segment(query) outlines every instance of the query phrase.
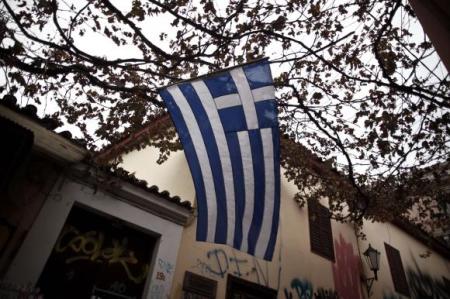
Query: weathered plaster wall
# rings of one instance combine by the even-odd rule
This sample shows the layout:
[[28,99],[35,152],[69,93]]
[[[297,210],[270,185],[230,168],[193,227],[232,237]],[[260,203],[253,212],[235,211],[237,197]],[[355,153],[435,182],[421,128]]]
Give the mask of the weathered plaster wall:
[[178,195],[182,200],[186,200],[192,202],[193,204],[195,196],[194,187],[189,169],[183,152],[179,151],[171,153],[170,158],[161,165],[156,163],[159,153],[157,149],[153,147],[147,147],[139,151],[133,151],[122,156],[123,162],[119,166],[130,172],[134,172],[136,177],[147,181],[149,185],[155,185],[159,187],[160,191],[165,190],[170,191],[171,195]]
[[12,259],[19,247],[25,236],[35,220],[45,200],[58,177],[61,171],[61,167],[46,157],[34,154],[30,157],[25,166],[16,176],[7,190],[0,192],[0,278],[4,275]]
[[[171,298],[182,298],[182,287],[185,271],[190,271],[218,281],[217,298],[225,298],[227,275],[233,275],[278,290],[278,297],[290,299],[301,298],[314,298],[312,294],[320,289],[339,289],[343,299],[357,299],[362,297],[359,275],[360,265],[354,231],[350,225],[333,222],[332,226],[336,259],[334,263],[310,251],[309,230],[307,208],[299,208],[293,200],[296,188],[293,184],[288,182],[282,176],[281,189],[281,221],[274,258],[272,262],[267,262],[226,246],[197,242],[195,240],[196,220],[184,229],[172,290]],[[183,200],[192,200],[196,197],[191,177],[183,152],[173,153],[170,159],[162,165],[156,165],[158,151],[154,148],[147,148],[124,155],[121,167],[135,174],[138,178],[146,180],[150,185],[156,185],[174,195],[179,195]]]
[[[368,239],[360,242],[361,251],[365,250],[370,242],[372,246],[381,252],[381,262],[378,281],[373,284],[373,294],[372,298],[382,298],[387,299],[408,298],[396,292],[394,288],[385,249],[384,242],[399,250],[411,294],[411,298],[424,299],[428,298],[437,299],[450,298],[450,286],[445,284],[443,277],[450,281],[450,265],[449,261],[437,253],[431,250],[431,255],[427,257],[422,257],[429,249],[425,245],[406,233],[396,226],[390,223],[375,223],[365,222],[364,227],[364,231]],[[366,273],[371,275],[366,268]]]
[[[425,245],[390,223],[375,223],[365,222],[364,231],[368,240],[357,240],[354,231],[350,225],[332,222],[332,226],[336,261],[333,263],[311,252],[309,240],[309,227],[306,207],[300,209],[292,199],[297,188],[282,176],[281,191],[281,220],[275,255],[272,262],[266,262],[225,246],[196,242],[195,237],[196,222],[191,223],[184,230],[172,288],[171,298],[182,298],[182,284],[185,271],[190,271],[218,281],[217,298],[224,298],[228,273],[278,290],[278,297],[287,299],[304,298],[315,298],[312,294],[320,288],[336,290],[342,299],[350,299],[367,298],[367,291],[361,281],[361,272],[369,277],[373,276],[361,258],[361,254],[367,249],[368,243],[381,252],[381,264],[378,279],[373,285],[371,298],[396,299],[405,297],[395,293],[384,247],[385,242],[399,250],[401,255],[409,285],[412,298],[450,298],[449,287],[444,285],[443,276],[450,280],[450,266],[448,260],[434,252],[427,259],[419,256],[428,250]],[[124,155],[122,167],[134,174],[139,178],[168,191],[173,195],[178,195],[184,200],[194,201],[195,194],[191,176],[183,152],[174,152],[167,162],[161,165],[155,164],[159,152],[154,148],[147,148]]]
[[96,211],[110,215],[139,227],[150,234],[159,236],[157,246],[153,256],[152,266],[148,275],[143,298],[154,299],[166,299],[170,293],[183,227],[170,221],[161,218],[122,201],[108,193],[90,187],[62,177],[61,181],[57,183],[45,202],[38,216],[9,268],[5,278],[9,282],[24,285],[35,285],[54,246],[72,206],[77,203],[90,208]]

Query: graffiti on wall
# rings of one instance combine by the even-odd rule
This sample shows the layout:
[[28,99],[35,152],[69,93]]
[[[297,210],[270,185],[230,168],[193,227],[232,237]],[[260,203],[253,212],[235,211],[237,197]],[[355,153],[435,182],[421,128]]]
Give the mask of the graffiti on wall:
[[174,265],[171,263],[160,258],[158,258],[157,264],[158,268],[156,274],[156,280],[166,281],[166,277],[172,275],[172,273],[174,269]]
[[155,299],[163,299],[168,297],[167,293],[170,288],[168,287],[171,280],[171,276],[173,275],[175,267],[171,262],[161,258],[158,258],[156,263],[155,276],[156,279],[153,279],[149,290],[150,298]]
[[71,251],[74,253],[65,259],[65,263],[68,264],[81,260],[87,260],[96,263],[103,263],[112,264],[117,263],[122,266],[128,278],[135,283],[140,284],[146,279],[149,268],[149,264],[143,264],[140,272],[135,274],[130,270],[130,265],[134,265],[139,263],[133,252],[127,248],[128,239],[125,236],[122,240],[112,239],[112,246],[110,247],[105,246],[105,233],[93,230],[88,232],[82,233],[72,225],[64,226],[64,228],[58,239],[54,250],[58,253],[63,253],[67,251]]
[[259,284],[269,287],[271,281],[276,283],[279,288],[281,269],[280,265],[277,277],[270,277],[268,262],[264,261],[261,262],[255,258],[250,259],[237,257],[234,251],[230,257],[222,248],[215,248],[206,252],[205,259],[197,258],[196,263],[190,268],[197,269],[201,274],[210,276],[216,279],[222,279],[226,277],[226,274],[231,274],[238,277],[253,279]]
[[340,298],[338,294],[335,290],[319,288],[314,294],[314,298],[317,299],[338,299]]
[[[298,298],[299,299],[312,299],[313,297],[313,286],[311,282],[305,279],[293,278],[290,285],[291,291],[286,288],[284,290],[285,298],[288,299]],[[298,297],[294,297],[295,294]]]
[[174,269],[174,265],[171,263],[167,261],[160,258],[158,258],[158,265],[159,269],[160,269],[167,274],[172,274],[172,273]]
[[[441,279],[434,277],[428,273],[425,272],[418,267],[417,263],[414,259],[413,261],[416,266],[407,268],[406,272],[410,293],[410,298],[415,299],[450,299],[450,282],[447,278],[443,277]],[[383,299],[401,299],[402,297],[396,294],[391,293],[383,294]]]
[[383,295],[383,299],[402,299],[401,296],[394,294],[390,293],[385,294]]
[[415,269],[411,268],[407,269],[407,276],[412,298],[423,299],[446,299],[450,298],[450,285],[449,281],[445,278],[439,279],[433,277],[428,273],[422,272],[418,267],[417,263],[414,260],[415,264]]
[[[196,269],[200,274],[212,277],[214,279],[225,279],[227,274],[230,274],[241,278],[250,279],[261,285],[268,287],[276,287],[281,293],[280,286],[281,266],[278,267],[278,271],[275,275],[269,271],[268,262],[259,260],[253,257],[249,259],[237,256],[235,250],[228,254],[223,248],[213,248],[205,253],[205,258],[197,258],[196,263],[189,268]],[[314,292],[313,284],[309,280],[301,278],[295,277],[291,281],[288,287],[283,288],[283,293],[286,299],[335,299],[340,298],[337,291],[330,289],[319,288]],[[157,299],[159,289],[155,288],[152,293]]]
[[360,274],[360,260],[358,255],[354,254],[352,244],[346,242],[342,235],[340,235],[339,240],[335,240],[335,262],[332,266],[335,288],[341,299],[361,299]]
[[319,287],[315,293],[314,291],[313,284],[309,280],[305,279],[297,278],[292,279],[290,284],[290,288],[284,288],[284,293],[285,299],[336,299],[340,298],[335,290],[330,289],[326,289]]
[[15,298],[40,299],[42,299],[45,297],[41,293],[39,288],[34,288],[33,286],[29,285],[26,286],[9,282],[7,281],[0,280],[0,298],[4,299]]

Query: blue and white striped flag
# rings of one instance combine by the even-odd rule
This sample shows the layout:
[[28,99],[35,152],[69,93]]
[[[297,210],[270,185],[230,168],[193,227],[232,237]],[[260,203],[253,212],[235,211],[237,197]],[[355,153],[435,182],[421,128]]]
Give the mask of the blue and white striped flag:
[[197,240],[229,245],[237,249],[267,260],[272,260],[276,240],[279,218],[280,194],[279,133],[273,83],[267,59],[201,78],[164,88],[160,93],[171,115],[184,149],[194,182],[198,207]]

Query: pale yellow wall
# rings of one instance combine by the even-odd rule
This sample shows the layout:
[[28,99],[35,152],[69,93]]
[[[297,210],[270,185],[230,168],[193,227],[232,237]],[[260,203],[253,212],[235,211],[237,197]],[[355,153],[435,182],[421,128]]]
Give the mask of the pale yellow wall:
[[[228,273],[279,290],[278,294],[279,298],[298,298],[305,292],[312,292],[305,287],[307,282],[313,287],[315,293],[319,288],[330,289],[337,289],[334,283],[333,263],[326,259],[311,252],[309,240],[309,227],[307,215],[307,208],[299,208],[293,199],[295,193],[297,189],[282,176],[281,189],[281,207],[280,226],[274,258],[272,262],[263,261],[231,248],[227,246],[197,242],[195,240],[196,221],[191,222],[184,230],[173,283],[171,298],[182,298],[182,285],[185,271],[190,271],[218,281],[217,298],[224,298]],[[182,199],[193,201],[195,194],[193,184],[183,152],[174,153],[169,160],[162,165],[156,165],[157,149],[148,147],[138,152],[136,151],[123,156],[122,167],[135,174],[138,178],[146,180],[150,185],[157,185],[162,190],[169,190],[172,195],[179,195]],[[332,227],[335,244],[344,245],[336,247],[344,250],[335,250],[336,257],[335,272],[343,284],[352,285],[349,299],[363,298],[358,274],[354,272],[355,268],[347,269],[350,260],[359,266],[359,260],[355,235],[351,225],[333,222]],[[237,266],[235,259],[240,261]]]
[[172,152],[169,159],[162,164],[157,164],[156,162],[159,156],[159,151],[154,147],[147,147],[138,151],[136,150],[122,156],[123,161],[119,166],[130,172],[134,172],[137,178],[147,181],[149,185],[154,185],[158,186],[160,191],[166,190],[170,192],[171,196],[177,195],[183,200],[194,202],[195,194],[194,187],[191,176],[183,151]]
[[[450,266],[448,260],[434,252],[427,259],[419,256],[427,251],[427,247],[390,223],[373,223],[365,222],[363,230],[367,237],[364,241],[356,239],[354,231],[350,225],[332,222],[332,226],[335,249],[336,262],[334,263],[311,252],[309,240],[309,226],[306,208],[299,208],[292,198],[297,189],[282,176],[281,189],[281,219],[275,254],[272,263],[260,260],[226,246],[196,242],[195,237],[196,223],[195,219],[184,229],[172,287],[171,298],[182,298],[182,287],[185,271],[190,271],[218,281],[217,298],[225,298],[227,275],[231,274],[278,290],[278,298],[296,299],[300,297],[295,287],[309,282],[313,287],[314,293],[319,288],[329,288],[337,290],[342,299],[350,299],[367,298],[366,290],[360,283],[361,271],[368,276],[373,275],[361,259],[361,254],[367,248],[369,243],[381,252],[381,264],[378,281],[374,282],[371,298],[394,299],[403,298],[394,289],[384,246],[385,242],[399,250],[409,282],[412,298],[421,298],[413,295],[418,287],[428,290],[436,298],[444,298],[439,290],[443,285],[442,277],[450,278]],[[161,165],[156,164],[158,153],[156,148],[148,147],[140,151],[136,151],[123,155],[122,167],[152,185],[156,185],[162,190],[168,190],[172,195],[178,195],[184,200],[194,201],[195,194],[191,176],[183,152],[172,153],[168,161]],[[426,282],[427,275],[432,279]],[[298,287],[301,296],[302,289]],[[240,261],[237,266],[236,259]]]
[[[431,256],[424,258],[419,255],[426,253],[429,248],[406,233],[396,226],[390,223],[377,223],[365,222],[364,227],[364,232],[367,236],[367,240],[359,242],[361,250],[366,249],[369,243],[381,252],[381,262],[378,281],[374,283],[373,290],[374,293],[373,298],[384,298],[388,299],[395,298],[408,298],[395,292],[387,259],[384,242],[399,250],[411,293],[412,298],[417,298],[416,293],[418,289],[426,290],[429,294],[435,296],[429,298],[450,298],[450,289],[446,290],[446,295],[441,295],[445,292],[441,292],[444,285],[442,278],[443,276],[450,280],[450,262],[437,253],[431,250]],[[432,280],[427,280],[428,276]]]
[[[273,262],[267,262],[226,246],[195,242],[195,222],[185,229],[174,279],[172,298],[182,298],[182,284],[185,271],[190,271],[215,280],[218,282],[217,298],[224,298],[227,280],[227,273],[279,290],[279,298],[285,298],[285,290],[292,295],[292,298],[298,298],[297,290],[290,285],[297,280],[302,284],[311,283],[314,291],[321,287],[326,289],[334,288],[333,275],[331,262],[315,254],[311,253],[309,245],[309,233],[306,209],[300,209],[292,199],[295,189],[284,178],[282,182],[281,205],[281,222]],[[341,224],[334,224],[333,231],[335,236],[339,237],[340,232],[345,239],[354,240],[354,235],[351,229]],[[234,260],[241,260],[238,265]]]
[[[170,298],[182,298],[182,287],[185,271],[190,271],[218,281],[217,298],[225,298],[227,275],[231,274],[278,290],[278,298],[296,299],[304,295],[302,288],[307,281],[311,284],[315,293],[318,288],[336,289],[342,299],[350,299],[367,298],[367,293],[361,282],[361,272],[368,276],[373,275],[361,259],[361,254],[367,248],[369,242],[381,252],[381,264],[378,281],[374,282],[371,298],[394,299],[405,298],[394,291],[391,275],[384,247],[385,242],[399,250],[409,282],[412,298],[421,298],[415,295],[415,290],[420,287],[428,291],[432,298],[450,298],[444,294],[442,276],[450,278],[450,268],[448,260],[434,252],[427,259],[419,256],[427,251],[427,247],[390,223],[373,223],[365,222],[363,230],[368,239],[357,241],[351,225],[332,222],[336,261],[333,263],[311,252],[309,240],[309,228],[306,208],[299,208],[292,198],[297,188],[282,176],[281,189],[281,221],[274,258],[272,262],[260,260],[226,246],[196,242],[195,237],[196,223],[195,218],[184,230],[174,276]],[[161,165],[156,164],[158,152],[155,148],[148,147],[140,151],[134,151],[123,156],[122,167],[149,183],[189,201],[194,202],[195,194],[191,176],[183,152],[172,153],[168,161]],[[237,266],[236,259],[240,261]],[[314,298],[306,296],[302,298]]]

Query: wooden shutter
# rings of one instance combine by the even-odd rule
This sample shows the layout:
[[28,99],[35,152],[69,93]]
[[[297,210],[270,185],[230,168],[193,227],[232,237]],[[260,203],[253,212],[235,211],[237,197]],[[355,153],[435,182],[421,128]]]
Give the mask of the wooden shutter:
[[409,289],[401,258],[400,253],[398,250],[388,244],[385,243],[385,249],[387,257],[392,278],[395,290],[397,292],[406,296],[410,296]]
[[193,273],[186,270],[183,285],[184,297],[185,299],[189,298],[189,299],[193,298],[198,299],[213,299],[216,297],[217,283],[216,281]]
[[333,261],[335,260],[334,253],[333,239],[332,232],[330,214],[329,210],[325,207],[318,203],[314,201],[308,201],[309,224],[311,251]]
[[232,275],[228,274],[227,281],[226,299],[277,299],[277,290],[271,289],[265,286],[236,277]]

